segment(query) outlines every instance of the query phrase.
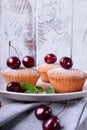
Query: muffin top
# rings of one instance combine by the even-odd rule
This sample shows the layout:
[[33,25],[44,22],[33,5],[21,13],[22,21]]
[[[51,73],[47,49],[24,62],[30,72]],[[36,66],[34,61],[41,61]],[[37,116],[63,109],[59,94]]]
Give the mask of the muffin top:
[[8,68],[0,71],[2,72],[0,73],[7,75],[19,75],[17,74],[26,75],[32,75],[30,74],[34,75],[38,75],[39,77],[40,74],[37,70],[33,68],[28,68],[22,67],[18,69],[12,69]]
[[58,78],[56,77],[60,78],[58,77],[62,78],[60,77],[64,78],[63,77],[65,78],[69,78],[74,77],[81,78],[85,77],[83,78],[87,78],[87,73],[84,72],[76,69],[70,69],[56,68],[52,68],[54,69],[49,70],[47,74],[49,74],[47,75],[53,77]]
[[40,72],[46,72],[53,68],[60,67],[60,65],[58,64],[45,64],[38,66],[36,69]]

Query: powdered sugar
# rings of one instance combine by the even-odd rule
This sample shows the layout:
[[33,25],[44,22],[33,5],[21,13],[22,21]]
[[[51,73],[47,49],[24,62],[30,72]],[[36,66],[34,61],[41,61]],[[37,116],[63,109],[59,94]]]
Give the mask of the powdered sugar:
[[22,73],[31,74],[38,74],[39,76],[39,73],[36,69],[32,68],[27,69],[29,68],[24,68],[22,67],[18,69],[11,69],[9,68],[2,70],[2,73],[17,74],[21,73],[20,74]]
[[86,76],[87,74],[84,72],[77,69],[64,69],[60,67],[61,68],[57,68],[51,69],[52,70],[48,71],[48,75],[51,74],[54,76],[61,76],[59,77],[63,76],[63,77],[67,76],[68,77],[75,76],[80,78]]

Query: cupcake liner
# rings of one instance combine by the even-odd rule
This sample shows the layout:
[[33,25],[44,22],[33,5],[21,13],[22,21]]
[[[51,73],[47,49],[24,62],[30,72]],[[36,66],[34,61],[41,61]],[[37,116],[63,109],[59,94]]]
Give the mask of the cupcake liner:
[[36,76],[11,76],[7,75],[9,76],[5,75],[4,76],[4,77],[7,83],[12,82],[19,82],[17,83],[21,82],[25,82],[35,85],[38,79],[38,77]]
[[41,65],[36,68],[40,73],[40,77],[43,82],[45,82],[49,83],[49,81],[50,83],[49,78],[47,74],[48,71],[54,68],[57,68],[61,66],[58,64],[44,64],[42,65]]
[[59,93],[63,93],[72,92],[80,91],[82,90],[87,77],[87,74],[84,72],[79,70],[73,69],[65,70],[67,69],[59,68],[54,68],[56,69],[52,69],[47,72],[47,74],[49,78],[49,80],[55,91],[55,92]]
[[41,72],[40,74],[42,75],[40,77],[43,82],[45,82],[49,83],[50,82],[48,77],[47,72]]
[[7,83],[12,82],[19,82],[17,83],[21,82],[25,82],[35,85],[40,76],[39,72],[37,70],[31,69],[25,69],[23,68],[19,70],[10,70],[12,69],[8,70],[4,70],[3,69],[2,74],[4,78]]
[[73,92],[77,91],[81,91],[83,87],[85,80],[85,78],[78,80],[80,79],[62,79],[58,78],[60,79],[55,79],[51,77],[49,77],[50,82],[55,91],[55,92],[60,93]]

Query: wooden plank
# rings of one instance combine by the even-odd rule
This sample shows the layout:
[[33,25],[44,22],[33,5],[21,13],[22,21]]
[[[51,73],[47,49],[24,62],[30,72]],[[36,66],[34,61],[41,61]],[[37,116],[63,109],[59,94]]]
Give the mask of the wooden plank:
[[[57,55],[58,59],[58,63],[59,61],[59,59],[63,56],[72,56],[74,64],[74,68],[78,68],[83,70],[87,70],[87,0],[47,0],[41,1],[43,0],[37,0],[36,13],[36,41],[37,49],[36,47],[37,53],[37,63],[38,65],[44,63],[44,56],[49,53],[53,53]],[[2,61],[3,66],[5,66],[5,61],[7,57],[8,53],[8,47],[7,42],[3,34],[3,42],[5,45],[6,46],[2,46],[2,40],[0,43],[0,54]],[[6,53],[3,55],[5,49]],[[1,6],[1,2],[0,0],[0,4]],[[3,1],[6,2],[5,0]],[[1,14],[0,16],[1,18]]]
[[[1,5],[3,5],[2,10],[3,8],[2,12],[3,22],[2,28],[3,26],[3,44],[6,45],[2,47],[1,55],[2,55],[1,57],[3,65],[6,66],[6,61],[9,56],[9,41],[13,41],[11,42],[14,43],[14,48],[16,48],[15,44],[21,45],[19,46],[20,50],[18,50],[22,52],[19,53],[21,53],[20,57],[22,58],[27,55],[30,55],[34,57],[36,56],[36,49],[35,38],[34,40],[35,36],[35,26],[34,28],[35,22],[34,15],[35,11],[34,13],[35,5],[35,0],[31,1],[32,0],[3,0],[3,4]],[[15,51],[12,50],[12,55],[15,55]],[[28,48],[26,50],[25,44],[27,44]],[[4,56],[3,54],[3,50],[4,51],[6,52]],[[23,45],[25,48],[22,50],[20,49],[23,48]]]
[[74,4],[73,2],[73,28],[74,26],[73,31],[73,53],[74,67],[77,68],[84,70],[87,70],[87,0],[73,0]]
[[71,38],[72,32],[72,0],[44,0],[42,3],[42,0],[38,0],[37,7],[37,12],[36,17],[37,19],[36,24],[37,26],[36,31],[37,37],[36,35],[37,52],[37,57],[38,65],[44,63],[44,56],[49,53],[53,53],[57,55],[58,61],[56,62],[59,62],[59,59],[63,56],[71,56],[71,52],[72,36]]

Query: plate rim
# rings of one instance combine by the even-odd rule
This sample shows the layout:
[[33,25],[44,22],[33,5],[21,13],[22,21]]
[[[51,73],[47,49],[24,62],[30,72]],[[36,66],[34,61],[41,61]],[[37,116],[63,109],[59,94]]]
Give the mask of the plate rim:
[[0,94],[3,94],[1,93],[5,94],[9,94],[23,96],[62,96],[73,95],[78,94],[79,95],[80,94],[87,93],[87,89],[85,89],[83,90],[74,92],[60,93],[54,93],[50,94],[49,92],[49,94],[45,93],[39,93],[35,94],[29,93],[15,92],[12,92],[4,90],[0,90]]

